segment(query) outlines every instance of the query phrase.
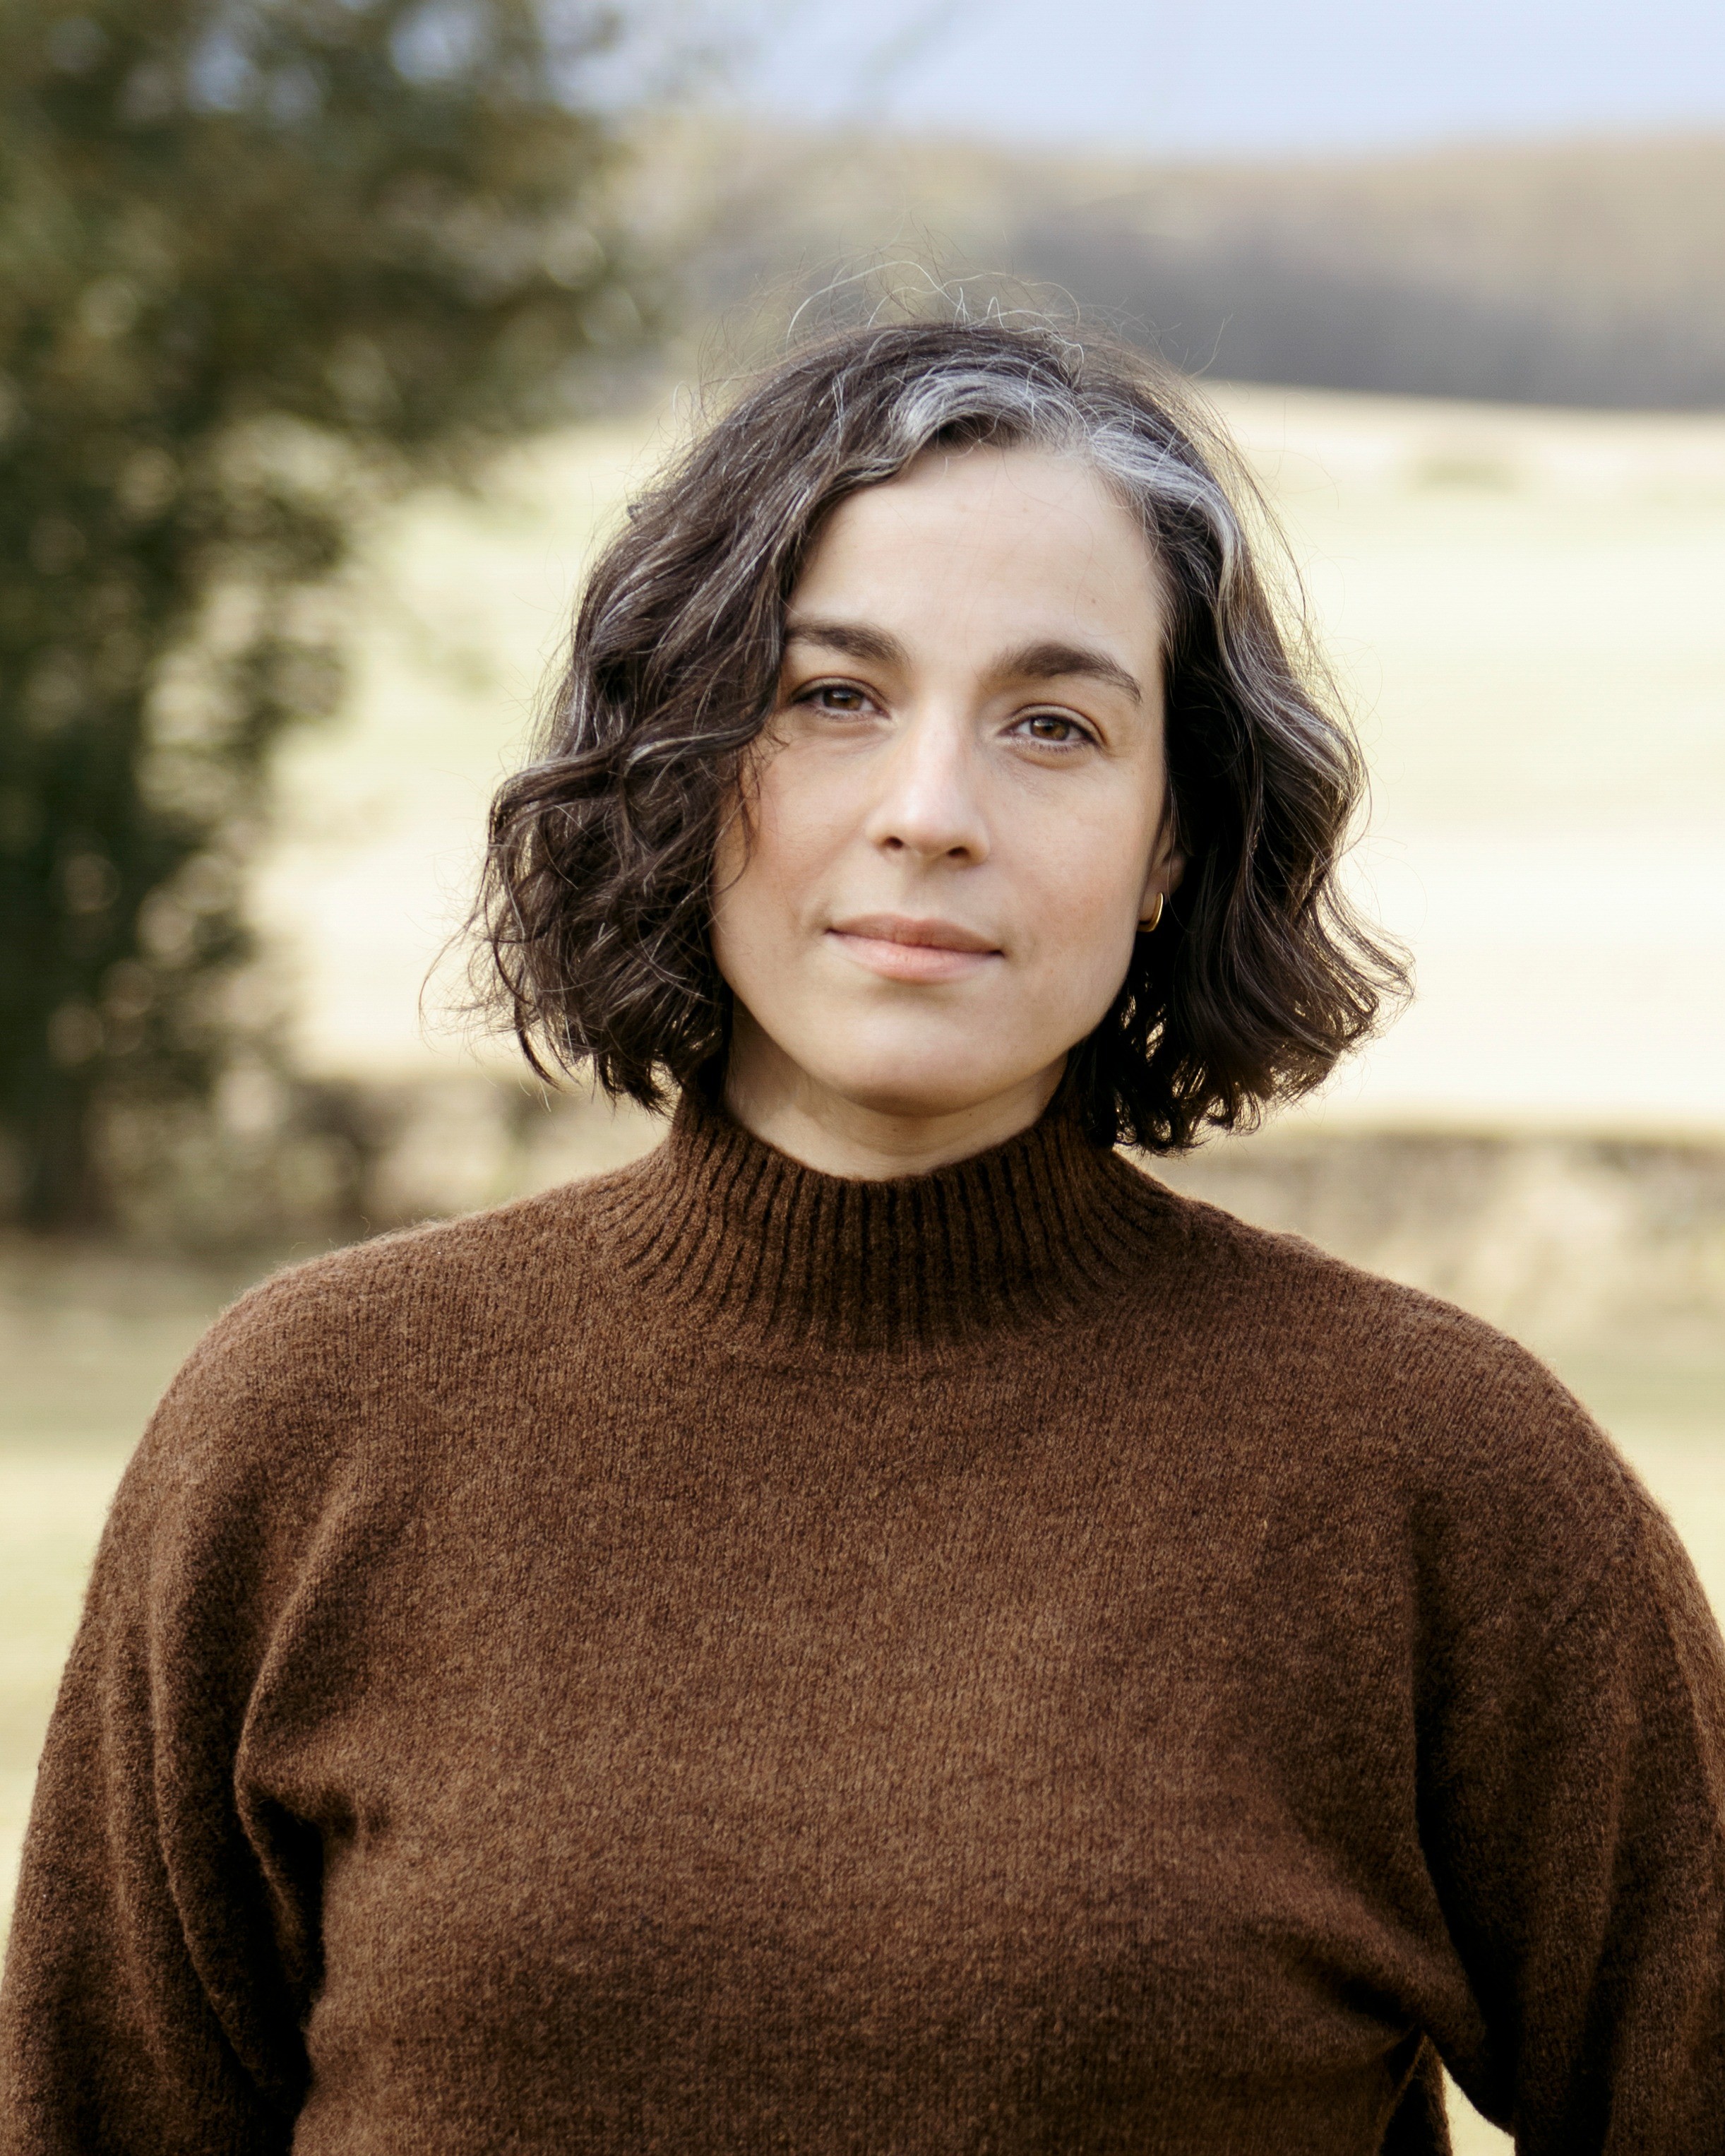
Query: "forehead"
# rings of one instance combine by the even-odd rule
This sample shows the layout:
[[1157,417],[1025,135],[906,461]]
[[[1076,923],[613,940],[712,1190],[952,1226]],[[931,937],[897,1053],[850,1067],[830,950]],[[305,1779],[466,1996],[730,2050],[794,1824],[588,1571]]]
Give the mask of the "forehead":
[[793,611],[845,601],[927,615],[993,612],[1024,621],[1026,608],[1045,625],[1080,621],[1091,630],[1132,641],[1162,642],[1168,610],[1163,573],[1138,520],[1087,460],[1039,449],[980,444],[957,451],[927,450],[892,480],[858,490],[833,510],[819,532],[793,597]]

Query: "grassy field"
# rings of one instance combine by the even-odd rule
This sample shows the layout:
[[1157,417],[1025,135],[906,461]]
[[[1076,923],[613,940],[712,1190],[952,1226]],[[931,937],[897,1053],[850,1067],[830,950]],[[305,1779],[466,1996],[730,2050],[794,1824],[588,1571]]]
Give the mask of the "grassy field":
[[[1373,770],[1373,821],[1355,865],[1377,907],[1414,950],[1420,992],[1414,1009],[1331,1089],[1333,1113],[1381,1122],[1725,1130],[1725,419],[1558,413],[1219,386],[1214,394],[1287,527],[1317,629],[1358,719]],[[353,594],[357,666],[343,718],[296,742],[285,766],[284,814],[257,875],[257,908],[300,997],[301,1048],[316,1067],[417,1075],[459,1065],[459,1037],[438,1026],[447,973],[421,1006],[427,973],[466,907],[490,790],[523,752],[533,706],[588,549],[650,472],[675,422],[652,416],[550,439],[501,468],[481,499],[428,499],[382,526]]]

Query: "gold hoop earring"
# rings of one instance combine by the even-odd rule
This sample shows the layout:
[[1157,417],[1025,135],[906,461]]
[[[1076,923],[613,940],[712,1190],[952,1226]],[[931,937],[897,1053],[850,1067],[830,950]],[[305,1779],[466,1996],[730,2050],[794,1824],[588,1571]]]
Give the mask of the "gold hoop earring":
[[1148,916],[1140,918],[1137,925],[1140,932],[1147,934],[1155,932],[1160,922],[1165,908],[1165,896],[1158,891],[1155,896],[1153,906]]

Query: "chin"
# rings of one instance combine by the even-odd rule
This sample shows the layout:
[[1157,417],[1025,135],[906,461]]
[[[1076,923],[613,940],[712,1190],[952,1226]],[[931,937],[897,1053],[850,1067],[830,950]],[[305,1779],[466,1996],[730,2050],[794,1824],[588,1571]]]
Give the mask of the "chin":
[[909,1122],[929,1121],[976,1109],[1028,1082],[1034,1072],[966,1065],[951,1055],[930,1055],[927,1059],[886,1056],[825,1069],[819,1074],[824,1085],[861,1109]]

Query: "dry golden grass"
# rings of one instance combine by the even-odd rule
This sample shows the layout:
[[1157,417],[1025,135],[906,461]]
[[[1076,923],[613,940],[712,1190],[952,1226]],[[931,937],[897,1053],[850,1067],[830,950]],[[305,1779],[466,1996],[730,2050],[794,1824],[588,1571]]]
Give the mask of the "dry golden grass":
[[[1417,957],[1420,995],[1411,1013],[1332,1089],[1335,1112],[1383,1123],[1725,1131],[1725,419],[1574,414],[1224,387],[1215,395],[1288,527],[1317,631],[1359,720],[1373,770],[1374,815],[1356,871]],[[300,998],[301,1048],[314,1068],[395,1078],[465,1067],[459,1039],[435,1025],[448,976],[431,991],[432,1032],[422,1033],[420,989],[470,896],[489,792],[524,749],[542,678],[563,635],[581,565],[677,424],[651,415],[549,440],[501,469],[482,500],[425,499],[381,529],[354,596],[358,665],[344,718],[293,746],[278,836],[259,866],[258,909]]]

